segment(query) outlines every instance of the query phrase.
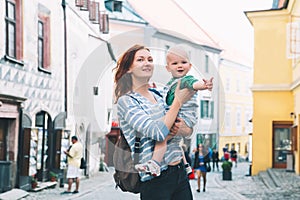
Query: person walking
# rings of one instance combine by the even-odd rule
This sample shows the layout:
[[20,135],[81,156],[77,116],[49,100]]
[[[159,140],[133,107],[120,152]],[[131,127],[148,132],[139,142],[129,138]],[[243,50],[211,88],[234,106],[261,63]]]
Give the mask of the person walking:
[[174,138],[175,135],[188,136],[192,135],[192,129],[187,126],[182,119],[177,117],[180,107],[195,94],[195,91],[184,89],[180,90],[176,89],[174,101],[167,112],[164,99],[154,89],[149,88],[149,81],[153,74],[154,69],[153,58],[149,49],[141,45],[134,45],[125,52],[118,61],[115,69],[115,95],[118,109],[117,113],[120,126],[132,152],[134,152],[135,137],[138,132],[141,135],[140,144],[142,151],[139,155],[139,159],[140,163],[144,163],[151,159],[156,141],[162,141],[168,136],[170,138],[166,152],[160,167],[160,176],[154,176],[148,173],[143,172],[139,172],[141,180],[140,197],[143,200],[162,199],[183,200],[190,200],[193,198],[189,181],[182,162],[182,150],[180,146],[181,139]]
[[230,151],[230,157],[231,161],[235,163],[235,167],[237,167],[237,152],[233,146],[232,149]]
[[[69,194],[73,193],[74,194],[79,193],[79,187],[81,171],[80,168],[81,159],[83,156],[83,149],[82,145],[78,140],[77,136],[72,136],[71,139],[72,144],[67,151],[64,151],[64,152],[67,156],[67,164],[68,162],[67,171],[67,176],[66,174],[68,181],[68,189],[61,194]],[[76,187],[74,191],[72,192],[71,190],[73,182],[74,181],[75,181]]]
[[207,166],[209,163],[210,162],[209,153],[204,147],[202,144],[199,144],[197,149],[195,153],[194,169],[196,170],[197,176],[197,183],[198,187],[196,191],[199,192],[200,192],[201,180],[201,176],[203,179],[203,192],[207,191],[206,190],[207,176],[206,178],[207,170]]
[[214,148],[212,154],[213,169],[214,172],[215,170],[215,166],[217,169],[218,172],[219,170],[219,163],[218,165],[219,159],[219,154],[217,150],[215,149],[217,148]]

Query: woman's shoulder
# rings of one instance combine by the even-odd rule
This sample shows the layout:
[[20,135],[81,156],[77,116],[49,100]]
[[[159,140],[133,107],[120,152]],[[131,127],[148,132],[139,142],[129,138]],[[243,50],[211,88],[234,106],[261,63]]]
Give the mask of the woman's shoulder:
[[133,93],[128,93],[124,95],[123,95],[120,97],[119,98],[117,102],[117,104],[132,104],[130,103],[138,101],[139,98],[137,94],[132,92]]

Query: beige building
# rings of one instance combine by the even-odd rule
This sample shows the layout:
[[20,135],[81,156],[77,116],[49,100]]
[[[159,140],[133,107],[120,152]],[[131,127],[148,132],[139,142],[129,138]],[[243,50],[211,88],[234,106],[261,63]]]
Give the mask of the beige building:
[[230,151],[233,147],[238,153],[239,158],[248,159],[250,146],[249,141],[249,136],[252,132],[252,123],[250,122],[252,118],[252,111],[253,107],[252,100],[252,94],[250,88],[252,84],[253,74],[252,67],[246,64],[240,64],[243,62],[239,59],[235,59],[239,61],[234,61],[234,57],[230,57],[224,53],[220,61],[220,69],[219,71],[221,80],[220,88],[220,116],[219,120],[220,124],[219,141],[219,147],[218,149],[221,157],[224,146]]

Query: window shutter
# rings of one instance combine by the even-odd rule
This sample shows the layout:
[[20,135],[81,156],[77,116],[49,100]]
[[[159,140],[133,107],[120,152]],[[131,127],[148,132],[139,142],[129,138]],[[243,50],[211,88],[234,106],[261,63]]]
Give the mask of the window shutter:
[[82,7],[84,4],[84,0],[75,0],[75,5],[79,7]]
[[42,13],[39,13],[39,18],[43,24],[43,58],[43,66],[39,66],[48,71],[50,71],[50,36],[50,16],[46,15]]
[[50,17],[48,16],[44,18],[45,29],[43,30],[45,31],[44,34],[44,39],[45,37],[44,42],[45,42],[44,45],[44,69],[49,70],[50,70],[50,63],[51,65],[50,60]]
[[201,107],[201,111],[200,109],[201,117],[202,118],[204,118],[204,102],[202,99],[200,103],[201,105],[200,104]]
[[214,117],[214,102],[212,101],[209,103],[211,104],[210,107],[210,118],[213,119]]
[[99,2],[91,1],[89,5],[89,17],[90,21],[92,21],[94,23],[99,23]]
[[19,60],[23,60],[23,1],[16,1],[16,22],[17,24],[16,29],[17,33],[16,38],[16,58]]
[[95,2],[94,1],[90,1],[89,8],[89,20],[94,21],[95,19]]
[[99,16],[100,20],[100,24],[99,22],[100,29],[100,33],[101,32],[104,34],[108,34],[109,32],[109,19],[108,14],[104,13],[100,13],[99,11],[100,18]]
[[89,10],[89,6],[90,0],[82,0],[83,2],[82,7],[81,5],[80,10],[83,10],[88,11]]

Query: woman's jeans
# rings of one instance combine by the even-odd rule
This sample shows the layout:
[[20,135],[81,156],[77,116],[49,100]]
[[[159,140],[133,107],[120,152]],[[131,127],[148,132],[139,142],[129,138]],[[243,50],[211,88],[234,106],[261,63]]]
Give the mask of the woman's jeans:
[[140,196],[141,200],[154,200],[152,199],[159,200],[192,200],[193,198],[189,181],[183,164],[181,163],[175,166],[168,166],[167,170],[162,171],[161,175],[150,180],[142,183]]

